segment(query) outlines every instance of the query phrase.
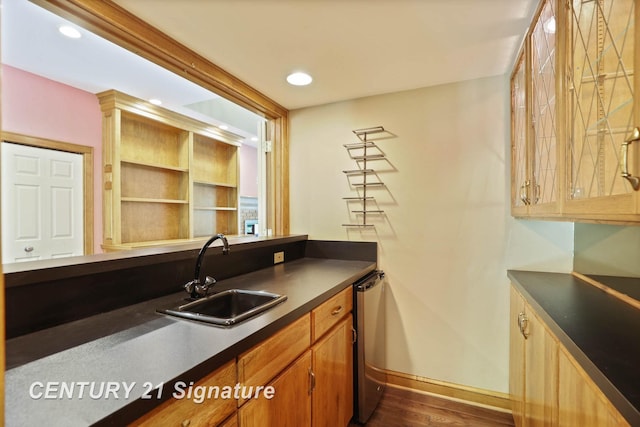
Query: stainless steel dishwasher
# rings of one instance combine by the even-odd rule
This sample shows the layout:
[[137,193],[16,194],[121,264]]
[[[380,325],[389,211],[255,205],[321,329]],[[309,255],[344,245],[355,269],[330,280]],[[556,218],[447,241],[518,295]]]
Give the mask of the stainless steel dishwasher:
[[385,336],[384,271],[375,270],[354,283],[354,301],[356,321],[356,351],[354,356],[357,369],[355,369],[355,419],[360,423],[366,423],[378,404],[385,387],[385,377],[383,369],[385,368]]

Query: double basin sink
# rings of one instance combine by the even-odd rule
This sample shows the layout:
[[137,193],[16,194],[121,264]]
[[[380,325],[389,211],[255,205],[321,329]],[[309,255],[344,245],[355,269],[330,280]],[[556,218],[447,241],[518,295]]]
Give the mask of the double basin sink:
[[287,296],[267,292],[237,289],[230,289],[205,297],[191,301],[173,308],[163,309],[157,309],[158,312],[186,319],[199,321],[219,326],[231,326],[257,315],[286,300]]

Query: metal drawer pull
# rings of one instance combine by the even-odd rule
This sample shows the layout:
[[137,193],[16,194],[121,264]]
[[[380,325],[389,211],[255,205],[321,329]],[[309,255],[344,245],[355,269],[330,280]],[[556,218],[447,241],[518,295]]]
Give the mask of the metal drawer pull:
[[28,246],[24,248],[24,251],[28,253],[32,252],[34,249],[34,247],[32,246]]
[[623,142],[621,148],[621,160],[620,162],[621,176],[629,181],[633,189],[636,191],[640,190],[640,177],[634,176],[629,172],[628,165],[628,157],[629,145],[634,142],[640,142],[640,128],[636,127],[633,131],[629,139]]
[[332,317],[333,316],[337,315],[342,312],[343,308],[343,306],[341,305],[333,309],[333,311],[331,313]]

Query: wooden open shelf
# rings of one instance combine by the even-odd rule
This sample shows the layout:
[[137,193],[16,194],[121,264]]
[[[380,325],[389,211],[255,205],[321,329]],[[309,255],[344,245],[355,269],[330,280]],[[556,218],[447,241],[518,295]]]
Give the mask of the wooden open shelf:
[[186,241],[218,233],[238,234],[239,178],[238,153],[241,137],[215,128],[210,125],[164,109],[122,93],[111,90],[98,94],[103,114],[104,210],[104,248],[114,250]]

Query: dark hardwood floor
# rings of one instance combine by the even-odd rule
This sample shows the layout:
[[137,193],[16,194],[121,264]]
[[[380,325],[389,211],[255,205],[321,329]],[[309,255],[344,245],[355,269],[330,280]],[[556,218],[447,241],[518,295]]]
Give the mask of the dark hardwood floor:
[[[366,424],[366,427],[411,427],[434,426],[463,426],[486,427],[493,426],[497,427],[514,426],[513,418],[511,414],[471,405],[395,387],[387,386],[380,402],[375,412]],[[352,423],[350,427],[356,427],[361,425]]]

